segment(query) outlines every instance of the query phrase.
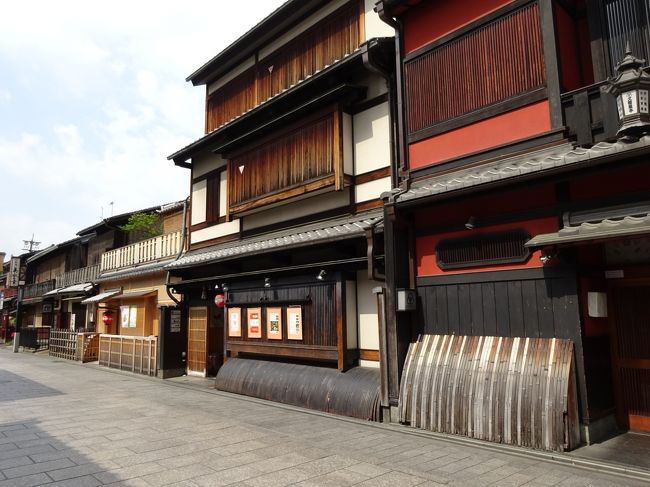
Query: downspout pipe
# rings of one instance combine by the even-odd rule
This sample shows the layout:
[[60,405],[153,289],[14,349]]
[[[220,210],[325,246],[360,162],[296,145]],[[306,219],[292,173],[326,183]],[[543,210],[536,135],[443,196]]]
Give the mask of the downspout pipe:
[[[387,68],[383,63],[377,61],[374,56],[375,50],[371,49],[372,45],[369,45],[367,50],[362,55],[363,64],[366,69],[381,76],[385,81],[387,86],[391,128],[390,147],[390,162],[392,178],[391,187],[396,187],[399,183],[399,177],[397,167],[399,159],[399,155],[397,151],[398,144],[396,142],[399,137],[398,121],[399,117],[395,94],[397,90],[396,81],[392,69]],[[376,40],[371,40],[370,43],[376,43]]]
[[[178,260],[180,258],[184,251],[186,243],[187,229],[186,219],[187,213],[188,198],[186,198],[183,204],[182,227],[181,245],[178,253],[174,261]],[[170,289],[171,284],[170,281],[170,272],[168,271],[166,275],[165,289],[168,296],[177,305],[181,305],[181,303],[173,294]]]
[[375,5],[374,9],[377,13],[382,21],[393,28],[395,32],[395,82],[396,104],[397,134],[396,138],[397,144],[397,183],[393,187],[398,187],[404,190],[408,190],[410,181],[406,148],[405,113],[404,100],[402,55],[403,53],[403,29],[402,22],[390,16],[386,8],[386,0],[379,0]]

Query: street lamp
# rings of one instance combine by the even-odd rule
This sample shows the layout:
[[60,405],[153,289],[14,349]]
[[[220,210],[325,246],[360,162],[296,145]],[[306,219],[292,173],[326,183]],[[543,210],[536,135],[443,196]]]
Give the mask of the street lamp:
[[648,131],[650,124],[649,95],[650,91],[650,76],[643,69],[646,60],[637,58],[632,53],[628,42],[626,49],[625,56],[616,69],[619,74],[613,79],[609,81],[610,84],[607,91],[616,97],[619,123],[618,137],[630,136],[635,138]]

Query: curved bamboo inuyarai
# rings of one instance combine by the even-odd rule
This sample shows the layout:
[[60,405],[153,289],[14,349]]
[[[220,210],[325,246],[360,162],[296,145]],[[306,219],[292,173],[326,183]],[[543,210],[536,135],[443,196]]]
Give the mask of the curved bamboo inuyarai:
[[380,385],[379,368],[355,367],[344,373],[329,368],[298,364],[294,364],[239,358],[231,358],[220,368],[216,380],[216,388],[220,390],[332,413],[366,420],[379,421],[379,389]]
[[562,451],[575,447],[579,441],[578,417],[573,366],[573,344],[570,340],[554,339],[475,336],[421,335],[416,343],[411,343],[402,376],[399,401],[400,421],[419,428],[496,442],[555,451]]

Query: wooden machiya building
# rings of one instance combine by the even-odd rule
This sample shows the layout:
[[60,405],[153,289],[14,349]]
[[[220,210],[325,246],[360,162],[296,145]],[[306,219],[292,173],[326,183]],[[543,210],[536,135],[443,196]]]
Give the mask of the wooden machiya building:
[[[650,432],[650,308],[650,195],[648,191],[650,139],[647,135],[648,89],[640,63],[626,55],[626,43],[636,57],[649,59],[648,2],[620,0],[522,1],[384,0],[375,7],[384,20],[397,28],[399,101],[402,106],[398,189],[386,197],[386,216],[387,336],[389,351],[390,402],[401,421],[421,428],[548,450],[569,449],[616,429]],[[397,311],[399,288],[417,290],[413,311]],[[634,78],[638,88],[626,86],[618,105],[609,80],[620,75],[615,84]]]
[[187,373],[205,375],[216,370],[218,389],[369,419],[380,417],[381,340],[377,302],[383,299],[383,226],[380,194],[392,188],[392,129],[395,118],[393,29],[381,22],[370,1],[290,0],[187,78],[206,90],[205,135],[169,157],[176,165],[190,169],[191,189],[189,251],[166,268],[172,277],[183,281],[169,286],[182,295],[183,330],[187,332]]

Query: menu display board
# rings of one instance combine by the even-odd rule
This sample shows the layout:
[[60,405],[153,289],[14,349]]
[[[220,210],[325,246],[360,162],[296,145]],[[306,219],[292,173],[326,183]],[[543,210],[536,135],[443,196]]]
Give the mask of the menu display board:
[[267,339],[272,340],[282,340],[282,308],[266,308],[267,330]]
[[261,312],[261,308],[248,308],[247,311],[247,338],[262,338]]
[[228,337],[241,337],[242,333],[241,326],[241,308],[228,308]]
[[288,306],[287,309],[287,338],[291,340],[303,340],[302,306]]

